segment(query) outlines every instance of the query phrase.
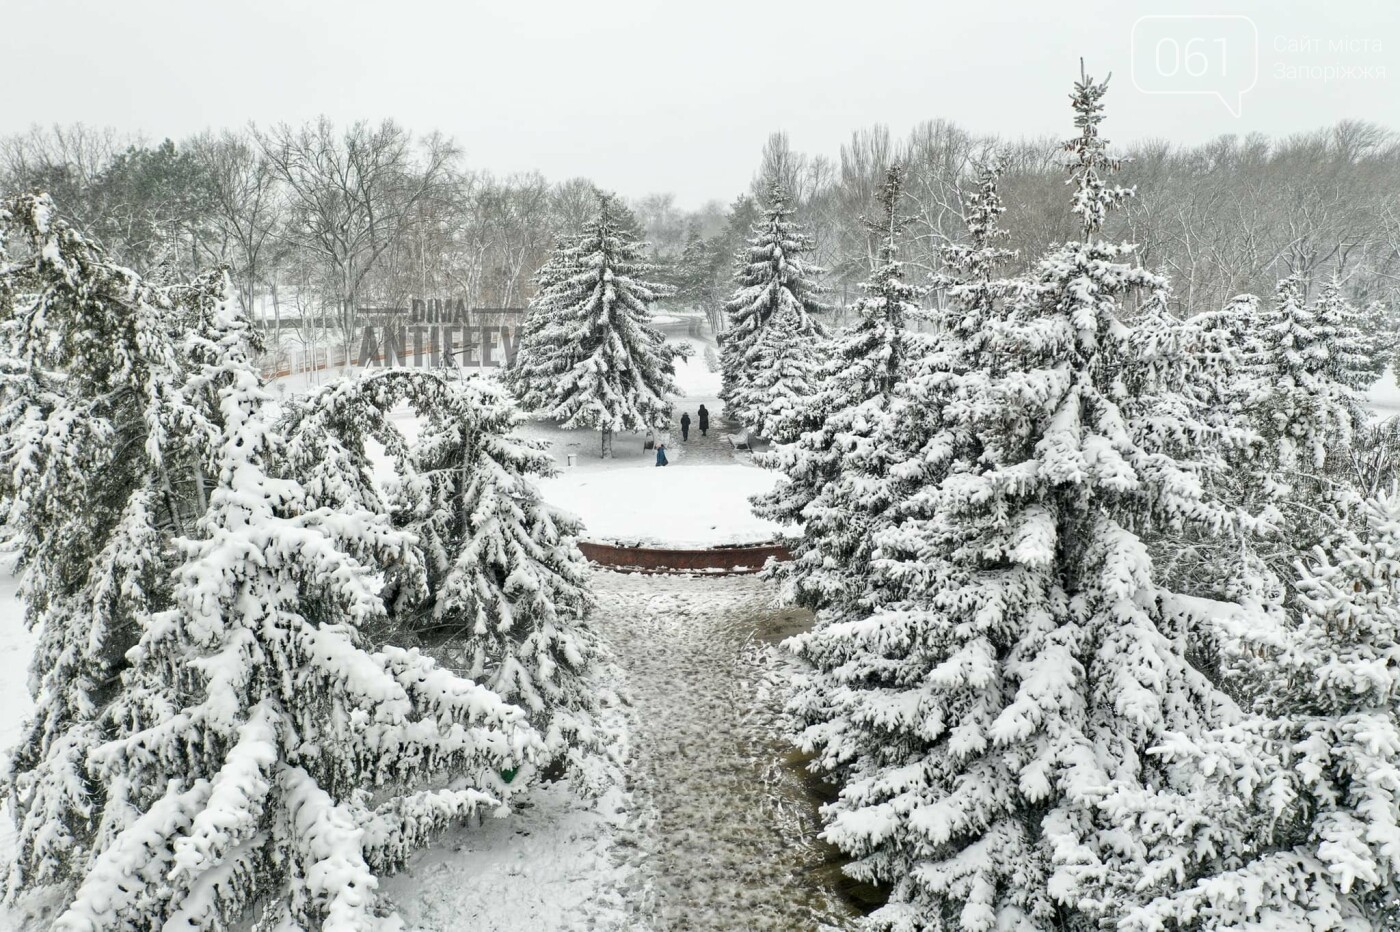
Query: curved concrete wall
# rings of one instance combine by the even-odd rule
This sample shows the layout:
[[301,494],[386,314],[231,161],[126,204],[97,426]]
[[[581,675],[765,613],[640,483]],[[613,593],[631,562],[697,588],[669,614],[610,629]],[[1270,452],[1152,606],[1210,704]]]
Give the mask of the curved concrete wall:
[[791,555],[785,547],[772,544],[701,549],[683,549],[628,547],[581,541],[578,548],[590,562],[613,569],[643,572],[701,573],[719,574],[752,573],[761,570],[769,558],[782,562],[791,560]]

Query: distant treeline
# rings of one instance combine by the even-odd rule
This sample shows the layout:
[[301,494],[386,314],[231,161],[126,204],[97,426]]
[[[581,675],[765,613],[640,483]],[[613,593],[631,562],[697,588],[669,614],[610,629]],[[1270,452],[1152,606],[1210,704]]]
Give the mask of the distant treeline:
[[[554,182],[532,172],[499,177],[469,168],[456,144],[437,133],[418,136],[390,121],[337,127],[324,119],[298,126],[254,127],[156,143],[84,126],[56,127],[0,138],[0,190],[48,190],[63,214],[102,243],[118,260],[145,274],[182,276],[221,262],[229,266],[246,307],[273,327],[331,315],[349,340],[357,331],[356,307],[405,305],[413,296],[451,293],[477,306],[522,307],[533,295],[531,279],[558,238],[578,228],[596,188],[583,178]],[[1348,120],[1328,129],[1279,139],[1228,136],[1194,147],[1154,139],[1123,145],[1123,180],[1139,192],[1106,232],[1139,242],[1142,263],[1170,274],[1178,311],[1215,309],[1238,292],[1270,293],[1278,279],[1298,271],[1314,279],[1340,272],[1354,301],[1400,303],[1400,141],[1390,129]],[[831,304],[846,304],[871,266],[875,249],[861,221],[889,164],[906,165],[906,211],[915,217],[906,262],[931,275],[939,270],[941,247],[962,239],[961,198],[975,162],[995,149],[1004,163],[1005,226],[1023,262],[1044,253],[1049,244],[1072,237],[1060,147],[1054,138],[995,140],[935,119],[899,140],[883,127],[857,131],[835,156],[796,153],[783,134],[773,134],[756,164],[755,178],[776,177],[789,189],[803,227],[811,234]],[[659,263],[657,277],[678,290],[672,305],[700,308],[716,318],[731,289],[732,259],[758,213],[752,192],[684,211],[669,194],[648,195],[629,204]]]

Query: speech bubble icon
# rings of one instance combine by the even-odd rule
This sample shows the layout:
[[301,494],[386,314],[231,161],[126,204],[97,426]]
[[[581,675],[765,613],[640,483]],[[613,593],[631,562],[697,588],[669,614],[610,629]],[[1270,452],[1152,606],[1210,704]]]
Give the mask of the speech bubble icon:
[[1144,15],[1133,24],[1131,36],[1131,73],[1134,87],[1143,94],[1174,94],[1215,96],[1235,118],[1241,117],[1243,96],[1257,85],[1259,58],[1258,28],[1251,18],[1243,15],[1163,15]]

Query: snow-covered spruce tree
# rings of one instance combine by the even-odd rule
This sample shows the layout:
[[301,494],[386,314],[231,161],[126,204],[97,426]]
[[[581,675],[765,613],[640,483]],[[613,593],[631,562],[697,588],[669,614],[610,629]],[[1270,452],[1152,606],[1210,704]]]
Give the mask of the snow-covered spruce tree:
[[429,408],[419,408],[424,421],[411,455],[422,488],[419,503],[408,510],[407,528],[419,538],[428,566],[430,598],[413,624],[429,644],[449,648],[466,659],[466,673],[525,710],[545,740],[543,763],[564,762],[585,787],[598,787],[605,750],[598,720],[602,697],[595,673],[601,648],[586,618],[593,606],[583,558],[576,545],[581,528],[576,520],[545,504],[534,482],[555,472],[553,461],[539,444],[516,436],[520,418],[506,396],[480,380],[445,384]]
[[[978,166],[975,183],[962,202],[966,241],[943,247],[943,268],[934,279],[946,300],[937,317],[938,329],[924,344],[924,354],[910,356],[899,416],[891,420],[884,443],[906,447],[901,467],[890,470],[886,483],[896,486],[881,494],[895,506],[884,523],[891,530],[904,522],[937,514],[937,507],[925,500],[926,493],[936,494],[942,480],[954,472],[970,468],[981,456],[979,440],[963,403],[983,391],[997,364],[988,342],[990,334],[1031,287],[1024,277],[1003,277],[999,272],[1015,254],[1001,245],[1009,234],[1000,227],[999,218],[1004,211],[999,194],[1000,161],[992,153]],[[909,595],[898,573],[881,571],[869,573],[860,603],[866,609]],[[826,647],[815,637],[802,647],[814,660]],[[887,544],[878,544],[879,567],[890,567]],[[848,647],[838,638],[828,646],[839,653]]]
[[116,692],[144,617],[171,605],[172,537],[189,531],[204,507],[206,465],[217,436],[213,406],[193,392],[184,334],[202,295],[223,293],[221,273],[178,289],[156,287],[115,263],[57,217],[48,196],[22,196],[0,205],[0,290],[3,348],[0,364],[1,495],[6,505],[5,523],[22,565],[25,621],[38,635],[30,672],[35,708],[5,768],[4,788],[17,831],[17,854],[2,879],[6,896],[71,882],[86,870],[107,788],[91,779],[86,764],[89,753],[113,733],[103,714]]
[[1261,312],[1255,295],[1233,297],[1223,309],[1201,313],[1180,322],[1166,315],[1160,305],[1150,304],[1134,327],[1149,356],[1163,360],[1178,380],[1174,397],[1191,408],[1193,417],[1208,427],[1207,433],[1186,438],[1196,449],[1197,476],[1208,498],[1235,506],[1235,517],[1228,532],[1186,524],[1177,527],[1157,528],[1144,533],[1160,579],[1175,591],[1277,609],[1283,586],[1261,555],[1276,550],[1277,512],[1257,495],[1262,440],[1252,422],[1262,383],[1256,373],[1263,353]]
[[[540,333],[552,319],[556,310],[551,300],[555,286],[565,277],[573,273],[571,244],[572,238],[568,236],[556,237],[554,249],[545,263],[531,279],[536,291],[528,305],[519,329],[519,345],[523,347],[536,342]],[[500,373],[501,382],[509,388],[524,407],[531,408],[544,402],[543,388],[548,386],[548,381],[541,378],[536,367],[539,360],[532,356],[522,357],[518,352],[514,363]]]
[[977,371],[983,369],[981,353],[986,344],[990,326],[999,321],[1008,300],[1021,291],[1021,281],[1000,276],[999,271],[1016,253],[1001,245],[1010,235],[1000,225],[1000,218],[1005,212],[999,189],[1004,167],[998,154],[989,152],[977,163],[975,184],[964,200],[962,214],[967,236],[966,242],[948,245],[941,250],[944,267],[935,278],[935,287],[944,293],[947,303],[939,320],[948,333],[935,343],[940,355],[929,360],[937,371]]
[[[779,567],[798,602],[816,608],[847,608],[867,577],[872,530],[888,507],[908,493],[903,483],[885,481],[910,447],[898,426],[904,401],[902,390],[910,360],[924,356],[928,342],[910,330],[910,324],[924,313],[919,305],[930,289],[907,282],[898,255],[900,239],[910,220],[902,215],[903,169],[891,166],[877,196],[878,215],[866,221],[870,233],[880,241],[877,264],[852,310],[860,319],[825,343],[828,356],[807,390],[771,402],[772,392],[754,369],[748,385],[769,390],[762,396],[755,391],[752,422],[772,425],[780,446],[759,461],[782,471],[787,480],[755,502],[760,514],[801,527],[800,541],[794,545],[794,561]],[[795,356],[803,352],[796,340],[785,335],[775,350]],[[761,333],[759,347],[770,338]],[[767,364],[776,366],[782,355]]]
[[1279,281],[1273,307],[1264,315],[1261,339],[1263,346],[1256,373],[1262,393],[1254,400],[1259,430],[1270,446],[1265,465],[1281,484],[1300,471],[1313,476],[1324,467],[1329,449],[1347,444],[1358,418],[1359,406],[1354,390],[1332,376],[1338,364],[1345,365],[1346,349],[1340,347],[1339,360],[1333,360],[1333,327],[1320,321],[1317,306],[1307,305],[1307,281],[1297,273]]
[[[1186,851],[1147,876],[1166,874],[1165,890],[1158,898],[1131,911],[1119,928],[1133,932],[1164,929],[1221,930],[1376,930],[1400,927],[1400,715],[1400,678],[1394,659],[1400,652],[1400,499],[1392,491],[1364,502],[1364,529],[1326,552],[1320,548],[1298,569],[1297,618],[1280,641],[1261,646],[1254,674],[1266,680],[1254,718],[1209,742],[1171,741],[1164,750],[1177,765],[1211,775],[1218,792],[1250,801],[1256,816],[1249,851],[1224,858],[1211,847],[1182,845],[1180,822],[1161,825],[1163,839],[1152,838],[1154,853]],[[1241,754],[1237,747],[1221,746],[1253,743],[1249,754]]]
[[[1203,496],[1193,462],[1172,453],[1198,426],[1151,375],[1164,367],[1148,360],[1127,319],[1143,301],[1164,302],[1165,281],[1131,263],[1133,246],[1106,242],[1098,234],[1107,212],[1131,193],[1105,181],[1114,164],[1098,134],[1106,85],[1083,76],[1072,96],[1079,135],[1068,143],[1084,239],[1057,247],[1037,264],[1025,293],[989,331],[986,370],[962,374],[945,397],[943,417],[972,454],[920,494],[925,514],[880,533],[875,571],[899,577],[901,602],[821,628],[817,675],[826,679],[831,717],[810,727],[805,740],[844,782],[838,801],[827,808],[827,837],[856,859],[847,870],[860,879],[889,885],[890,901],[869,919],[873,927],[906,930],[1062,930],[1095,928],[1131,901],[1142,855],[1121,813],[1139,811],[1143,797],[1182,778],[1150,753],[1169,734],[1197,734],[1238,714],[1233,704],[1185,660],[1182,633],[1163,610],[1170,596],[1158,583],[1139,532],[1158,525],[1224,522],[1223,509]],[[1127,392],[1120,373],[1134,372],[1137,394]]]
[[1323,285],[1314,309],[1319,336],[1328,348],[1327,372],[1331,379],[1357,392],[1365,392],[1383,373],[1389,347],[1395,340],[1384,332],[1367,333],[1368,326],[1373,326],[1381,315],[1374,307],[1363,313],[1348,300],[1341,280],[1334,276]]
[[58,929],[145,928],[163,923],[222,928],[249,916],[266,928],[378,928],[382,923],[376,875],[396,868],[435,832],[501,800],[505,786],[499,772],[518,767],[539,742],[521,712],[483,687],[453,675],[416,651],[365,645],[363,631],[381,626],[384,606],[375,569],[409,554],[413,539],[370,510],[311,506],[300,483],[268,473],[283,441],[271,428],[268,400],[246,349],[246,321],[233,320],[222,301],[210,307],[195,349],[203,390],[217,397],[222,423],[209,506],[188,538],[180,539],[174,608],[149,617],[108,715],[118,733],[90,754],[89,767],[108,792],[97,835],[102,841]]
[[[724,308],[728,324],[721,338],[722,399],[726,416],[755,427],[763,417],[764,393],[754,380],[773,381],[760,370],[776,361],[771,351],[813,353],[812,347],[826,335],[816,317],[827,309],[818,300],[819,290],[813,281],[825,271],[806,262],[811,243],[794,220],[785,190],[776,182],[770,185],[762,220],[753,226],[752,235],[736,265],[736,290]],[[759,357],[756,352],[765,330],[774,325],[789,329],[764,341],[765,356]],[[798,349],[800,343],[808,344],[807,349]]]
[[[87,545],[74,522],[42,510],[58,503],[49,473],[20,468],[9,493],[17,528],[43,548],[54,545],[43,530],[69,533],[67,560],[40,552],[28,572],[55,567],[72,575],[34,579],[46,643],[36,656],[37,716],[7,772],[22,849],[6,880],[10,894],[48,888],[57,929],[225,928],[247,918],[269,928],[370,928],[382,925],[374,875],[395,867],[434,830],[496,801],[501,769],[515,768],[540,745],[523,712],[412,651],[364,649],[360,629],[374,626],[384,610],[374,569],[407,555],[412,538],[364,510],[311,508],[299,483],[267,474],[280,449],[252,356],[254,339],[247,321],[232,316],[227,278],[154,290],[51,220],[44,200],[12,202],[6,223],[20,215],[36,236],[34,286],[5,290],[39,297],[17,308],[13,368],[63,391],[24,400],[27,386],[6,385],[7,417],[20,405],[31,454],[87,457],[51,467],[72,482],[66,509],[106,512],[121,483],[132,482],[119,524],[87,552],[87,566],[72,564]],[[79,440],[85,434],[114,444],[105,462]],[[55,594],[69,601],[66,617],[54,614]],[[106,463],[101,483],[82,470]],[[100,373],[107,392],[87,394]]]
[[820,352],[824,344],[794,335],[800,332],[797,310],[784,305],[751,345],[747,358],[752,366],[747,376],[743,392],[751,401],[748,405],[748,414],[741,419],[762,436],[780,444],[795,441],[808,418],[813,395],[819,383],[823,364]]
[[610,453],[612,432],[669,425],[673,405],[668,397],[679,393],[674,381],[675,361],[688,355],[688,346],[665,343],[664,336],[650,324],[652,303],[663,291],[643,279],[654,270],[644,259],[646,245],[635,238],[636,219],[608,195],[600,195],[597,215],[552,259],[547,278],[552,280],[535,299],[538,306],[548,311],[548,319],[535,331],[523,334],[510,384],[523,408],[559,421],[565,429],[599,429],[603,457]]
[[[420,370],[401,370],[339,380],[293,403],[283,421],[288,450],[282,459],[320,505],[340,508],[360,505],[393,519],[418,542],[410,558],[384,568],[391,638],[409,638],[442,661],[526,710],[546,745],[534,764],[566,763],[585,786],[598,786],[605,755],[598,723],[601,687],[594,675],[600,648],[586,618],[592,606],[582,556],[577,548],[578,523],[544,504],[534,480],[553,474],[553,462],[537,443],[517,437],[519,418],[507,395],[487,382]],[[370,436],[383,445],[397,468],[390,502],[378,490],[365,442]],[[422,421],[412,445],[387,415],[405,401]]]
[[1271,528],[1266,559],[1267,570],[1286,584],[1297,560],[1320,544],[1326,544],[1348,524],[1355,524],[1360,500],[1344,479],[1353,437],[1367,419],[1356,390],[1336,377],[1353,364],[1349,337],[1335,307],[1322,314],[1318,304],[1307,304],[1307,282],[1294,274],[1279,282],[1273,305],[1261,313],[1257,352],[1251,365],[1242,366],[1238,378],[1251,390],[1245,406],[1246,420],[1258,436],[1247,459],[1240,462],[1234,476],[1235,495],[1245,508],[1260,515]]

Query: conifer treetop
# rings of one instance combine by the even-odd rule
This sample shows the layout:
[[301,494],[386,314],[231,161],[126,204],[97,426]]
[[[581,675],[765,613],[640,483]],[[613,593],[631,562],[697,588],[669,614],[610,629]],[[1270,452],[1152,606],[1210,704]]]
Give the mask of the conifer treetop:
[[1063,144],[1063,149],[1073,157],[1070,162],[1071,176],[1069,180],[1076,188],[1071,211],[1080,217],[1083,233],[1086,239],[1100,232],[1108,213],[1134,194],[1134,189],[1109,185],[1104,179],[1121,168],[1122,160],[1108,155],[1108,141],[1099,136],[1099,126],[1104,118],[1102,101],[1107,92],[1108,79],[1097,83],[1087,74],[1081,59],[1081,75],[1075,86],[1071,99],[1075,114],[1074,123],[1080,134]]
[[820,292],[813,279],[825,273],[825,269],[807,263],[804,258],[811,248],[810,240],[792,219],[794,211],[788,202],[788,195],[781,183],[774,181],[769,186],[763,216],[754,226],[748,245],[741,255],[737,280],[739,286],[726,308],[731,318],[731,330],[726,335],[726,342],[745,342],[765,326],[783,303],[793,303],[801,329],[806,332],[819,332],[820,328],[811,317],[828,309],[817,298]]

